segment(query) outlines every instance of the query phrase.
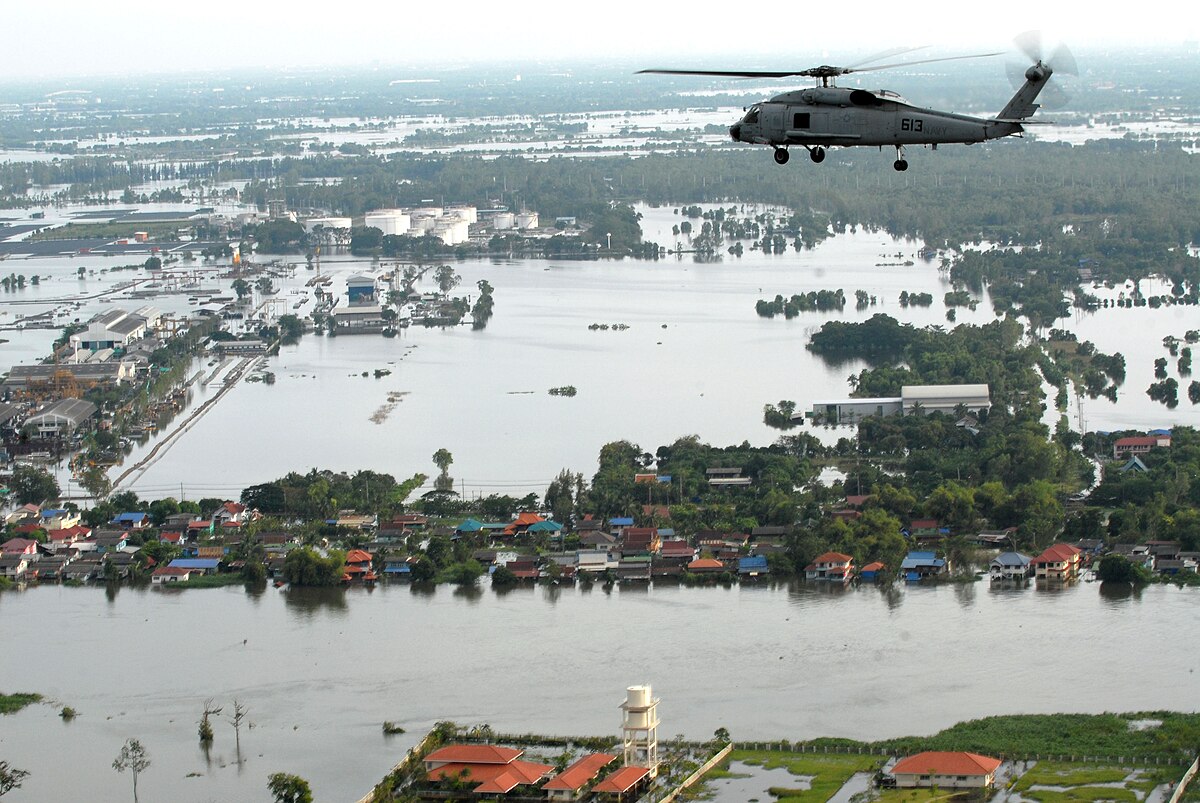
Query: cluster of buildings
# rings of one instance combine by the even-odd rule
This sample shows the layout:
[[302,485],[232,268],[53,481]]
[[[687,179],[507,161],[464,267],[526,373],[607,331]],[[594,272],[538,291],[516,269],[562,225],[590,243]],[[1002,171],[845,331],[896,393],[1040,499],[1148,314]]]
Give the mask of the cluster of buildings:
[[525,750],[492,744],[464,743],[446,745],[424,755],[424,776],[410,790],[422,800],[445,800],[447,791],[469,790],[471,799],[518,799],[522,801],[538,801],[629,803],[641,799],[657,777],[660,764],[657,740],[659,699],[654,697],[650,685],[629,686],[622,708],[622,753],[595,752],[584,754],[560,771],[551,765],[525,759]]

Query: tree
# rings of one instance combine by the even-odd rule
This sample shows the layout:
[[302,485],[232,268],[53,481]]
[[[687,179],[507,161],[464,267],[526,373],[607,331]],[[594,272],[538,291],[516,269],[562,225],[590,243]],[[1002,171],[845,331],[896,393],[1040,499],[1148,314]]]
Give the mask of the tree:
[[11,767],[6,761],[0,761],[0,797],[14,789],[20,788],[24,780],[30,774],[26,771],[15,767]]
[[232,288],[235,292],[239,300],[243,299],[251,293],[251,284],[244,279],[238,277],[232,284]]
[[461,277],[455,273],[453,268],[449,265],[440,265],[435,271],[435,278],[442,293],[447,294],[457,286],[461,281]]
[[52,474],[45,470],[32,466],[18,465],[13,471],[10,487],[18,503],[22,504],[31,503],[39,504],[46,499],[57,498],[60,494],[60,489]]
[[235,741],[237,757],[239,763],[241,762],[240,745],[240,727],[245,718],[248,714],[248,710],[235,697],[233,705],[233,714],[230,718],[230,722],[235,730]]
[[308,782],[299,776],[283,773],[272,773],[268,779],[268,787],[276,803],[312,803],[313,799],[312,793]]
[[214,732],[209,720],[211,716],[219,715],[223,709],[219,707],[213,707],[213,699],[210,698],[205,701],[202,717],[198,727],[198,733],[200,742],[205,745],[211,744],[214,738]]
[[1145,583],[1145,579],[1138,567],[1122,555],[1114,554],[1108,554],[1101,559],[1097,571],[1097,577],[1101,582],[1128,583],[1138,585]]
[[147,752],[138,739],[130,738],[123,746],[112,765],[114,769],[120,773],[130,769],[133,779],[133,791],[135,803],[138,801],[137,789],[138,775],[150,767],[151,761]]
[[453,461],[453,456],[446,448],[441,448],[436,451],[432,457],[433,461],[440,471],[439,477],[435,479],[435,490],[452,490],[453,486],[453,479],[448,475],[448,470]]

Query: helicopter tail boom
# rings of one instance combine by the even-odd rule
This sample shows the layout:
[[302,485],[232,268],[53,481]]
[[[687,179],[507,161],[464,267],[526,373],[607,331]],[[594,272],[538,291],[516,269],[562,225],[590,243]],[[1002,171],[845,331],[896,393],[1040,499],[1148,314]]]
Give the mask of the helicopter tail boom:
[[1002,120],[1023,121],[1030,117],[1040,108],[1040,104],[1036,103],[1036,99],[1053,73],[1051,68],[1040,61],[1025,71],[1025,81],[997,117]]

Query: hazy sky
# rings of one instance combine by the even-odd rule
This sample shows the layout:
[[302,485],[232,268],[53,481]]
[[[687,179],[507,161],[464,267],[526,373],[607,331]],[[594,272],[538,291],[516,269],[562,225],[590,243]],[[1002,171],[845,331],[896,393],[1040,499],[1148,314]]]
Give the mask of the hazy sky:
[[250,0],[203,0],[194,3],[139,0],[66,0],[52,4],[9,0],[0,14],[5,31],[0,52],[0,78],[123,73],[151,73],[255,67],[394,64],[445,65],[470,60],[518,60],[573,57],[634,59],[655,66],[692,64],[711,56],[733,56],[733,67],[769,59],[773,66],[808,66],[829,58],[908,45],[932,45],[931,56],[1007,48],[1015,34],[1034,27],[1078,50],[1126,43],[1176,45],[1200,38],[1200,13],[1181,2],[1154,3],[1153,19],[1167,23],[1158,30],[1134,5],[1107,1],[1034,3],[968,0],[749,3],[618,0],[540,2],[455,0],[444,2],[266,2]]

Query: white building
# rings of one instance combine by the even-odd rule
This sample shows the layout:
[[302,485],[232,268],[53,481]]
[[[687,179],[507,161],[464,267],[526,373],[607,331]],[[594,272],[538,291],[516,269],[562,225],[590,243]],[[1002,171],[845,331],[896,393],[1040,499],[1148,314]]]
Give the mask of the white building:
[[937,412],[954,415],[960,410],[977,413],[991,409],[990,390],[988,384],[966,384],[962,385],[924,385],[902,386],[901,397],[853,398],[837,400],[816,401],[808,413],[798,412],[792,416],[793,420],[800,420],[807,416],[816,424],[855,425],[864,418],[871,416],[887,416],[920,412],[925,414]]

